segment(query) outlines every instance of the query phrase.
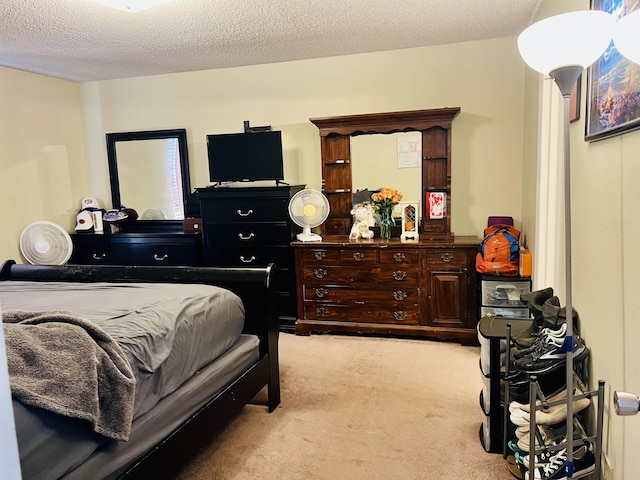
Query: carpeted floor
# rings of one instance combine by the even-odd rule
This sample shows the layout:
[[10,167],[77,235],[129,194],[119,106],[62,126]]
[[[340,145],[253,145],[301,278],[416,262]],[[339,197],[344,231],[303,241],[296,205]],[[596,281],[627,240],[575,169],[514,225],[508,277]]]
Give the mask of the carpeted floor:
[[512,480],[502,455],[485,453],[479,441],[478,431],[483,415],[477,400],[483,383],[478,365],[479,349],[454,343],[424,340],[335,335],[296,336],[291,334],[280,334],[280,352],[282,404],[270,415],[265,407],[266,391],[262,392],[180,473],[179,479],[236,480],[336,480],[340,479],[401,480]]

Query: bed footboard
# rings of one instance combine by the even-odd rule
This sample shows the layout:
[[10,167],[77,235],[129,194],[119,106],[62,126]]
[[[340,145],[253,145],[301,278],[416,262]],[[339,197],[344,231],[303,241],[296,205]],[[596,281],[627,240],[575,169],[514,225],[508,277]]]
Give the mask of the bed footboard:
[[235,268],[217,267],[110,266],[69,265],[55,266],[25,265],[7,259],[0,267],[0,281],[85,282],[128,282],[191,283],[214,285],[229,289],[241,298],[245,307],[245,321],[244,332],[257,335],[260,339],[260,360],[222,392],[213,398],[187,421],[140,459],[122,475],[127,478],[160,478],[177,468],[210,439],[212,432],[222,425],[266,386],[268,387],[268,410],[272,411],[280,404],[280,385],[278,347],[279,324],[275,308],[274,278],[275,266]]

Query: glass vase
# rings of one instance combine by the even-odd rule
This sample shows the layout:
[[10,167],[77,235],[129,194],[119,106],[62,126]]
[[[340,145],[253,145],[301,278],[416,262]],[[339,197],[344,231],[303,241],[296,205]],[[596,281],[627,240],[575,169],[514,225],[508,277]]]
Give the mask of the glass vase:
[[391,228],[394,224],[391,211],[380,211],[380,238],[384,240],[389,240],[391,237]]

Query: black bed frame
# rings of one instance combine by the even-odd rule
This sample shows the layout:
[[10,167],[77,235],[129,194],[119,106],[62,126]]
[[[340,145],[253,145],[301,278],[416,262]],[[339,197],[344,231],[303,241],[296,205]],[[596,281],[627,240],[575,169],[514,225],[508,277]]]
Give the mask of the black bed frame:
[[0,280],[91,282],[138,282],[193,283],[215,285],[229,289],[239,295],[245,306],[245,323],[244,332],[257,335],[260,339],[260,359],[230,385],[211,399],[173,432],[127,468],[119,478],[171,478],[188,460],[211,440],[215,432],[219,429],[266,386],[268,390],[268,409],[270,413],[280,404],[280,389],[278,347],[279,324],[275,309],[275,299],[273,281],[276,266],[258,267],[226,268],[219,267],[103,266],[73,265],[47,266],[17,264],[12,260],[7,260],[0,267]]

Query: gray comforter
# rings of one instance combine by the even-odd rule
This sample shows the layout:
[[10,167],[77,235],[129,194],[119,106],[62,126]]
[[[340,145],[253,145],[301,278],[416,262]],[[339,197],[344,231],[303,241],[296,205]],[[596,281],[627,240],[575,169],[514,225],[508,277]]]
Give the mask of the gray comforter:
[[110,438],[125,441],[129,438],[134,407],[135,378],[125,355],[119,345],[99,327],[92,323],[68,312],[29,312],[21,310],[10,310],[3,313],[3,318],[12,395],[16,400],[69,417],[87,420],[93,425],[94,431]]

